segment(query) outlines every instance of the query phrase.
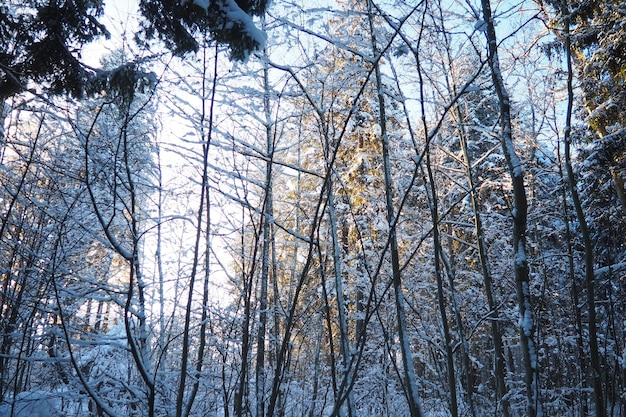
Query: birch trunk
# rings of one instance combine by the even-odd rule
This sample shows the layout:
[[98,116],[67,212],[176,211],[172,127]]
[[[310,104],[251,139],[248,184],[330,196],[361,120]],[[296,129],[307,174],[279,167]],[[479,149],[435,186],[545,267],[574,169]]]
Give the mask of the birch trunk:
[[256,417],[264,417],[265,411],[264,391],[265,383],[265,366],[266,332],[268,317],[267,311],[268,307],[268,287],[270,268],[270,245],[272,237],[271,228],[273,213],[272,177],[273,169],[274,147],[273,129],[271,119],[269,74],[267,62],[263,69],[264,96],[263,101],[265,122],[266,150],[265,196],[263,205],[262,230],[261,276],[259,300],[259,325],[257,337],[256,382]]

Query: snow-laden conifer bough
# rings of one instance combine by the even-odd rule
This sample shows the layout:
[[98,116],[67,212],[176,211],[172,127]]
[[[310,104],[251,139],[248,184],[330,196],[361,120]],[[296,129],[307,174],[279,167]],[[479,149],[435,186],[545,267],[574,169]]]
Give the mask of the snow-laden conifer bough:
[[[51,96],[67,94],[78,99],[105,91],[115,90],[115,86],[104,85],[110,74],[117,74],[116,68],[106,71],[88,66],[81,59],[81,52],[84,46],[103,37],[110,38],[111,34],[101,20],[105,12],[103,0],[74,0],[71,8],[66,7],[66,2],[25,2],[24,7],[8,6],[0,11],[0,44],[4,46],[0,58],[0,101],[25,91]],[[199,44],[196,38],[201,34],[208,35],[209,40],[228,46],[232,60],[246,61],[252,53],[263,48],[266,41],[266,34],[255,26],[252,17],[264,15],[269,0],[139,0],[139,11],[142,17],[135,41],[141,46],[145,46],[156,37],[168,50],[179,56],[198,50]],[[137,81],[144,77],[140,68],[142,62],[128,62],[125,67],[137,69]]]
[[199,45],[194,36],[199,33],[208,33],[214,41],[229,46],[231,59],[245,62],[252,52],[260,50],[265,46],[266,36],[264,32],[256,27],[253,21],[253,16],[260,16],[264,14],[268,5],[268,0],[219,0],[215,1],[201,0],[140,0],[140,10],[145,19],[142,23],[141,29],[136,38],[140,42],[155,38],[159,38],[165,46],[176,54],[181,55],[198,50]]

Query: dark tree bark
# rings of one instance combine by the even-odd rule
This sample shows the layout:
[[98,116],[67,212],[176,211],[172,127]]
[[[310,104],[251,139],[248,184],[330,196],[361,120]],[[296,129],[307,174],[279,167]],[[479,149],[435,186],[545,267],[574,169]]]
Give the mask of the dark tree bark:
[[535,326],[532,308],[529,271],[526,248],[526,234],[528,206],[524,181],[524,172],[522,164],[516,152],[513,139],[510,100],[500,67],[497,42],[494,21],[489,0],[481,0],[484,24],[486,25],[486,38],[488,45],[488,61],[492,77],[494,88],[498,97],[500,112],[500,140],[507,163],[513,189],[513,208],[512,212],[513,224],[513,264],[514,268],[520,321],[520,328],[519,332],[523,356],[527,403],[527,413],[529,417],[534,417],[542,414],[538,373],[537,351],[534,339]]

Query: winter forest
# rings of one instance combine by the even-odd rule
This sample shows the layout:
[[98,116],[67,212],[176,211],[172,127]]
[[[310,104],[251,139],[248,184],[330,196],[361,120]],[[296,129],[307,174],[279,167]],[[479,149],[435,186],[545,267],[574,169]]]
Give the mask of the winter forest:
[[563,416],[626,417],[626,2],[619,0],[270,0],[1,0],[0,11],[0,416],[214,417],[470,417]]

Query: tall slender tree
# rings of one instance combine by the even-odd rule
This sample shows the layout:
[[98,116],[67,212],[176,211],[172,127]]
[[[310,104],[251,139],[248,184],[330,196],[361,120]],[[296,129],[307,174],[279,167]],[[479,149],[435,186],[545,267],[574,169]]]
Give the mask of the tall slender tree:
[[520,159],[515,149],[513,137],[513,128],[511,114],[511,100],[504,79],[500,64],[494,19],[489,0],[482,0],[482,19],[481,24],[485,26],[485,33],[487,44],[488,61],[495,90],[498,98],[500,114],[500,140],[507,164],[513,187],[513,208],[512,212],[513,224],[513,260],[519,312],[519,332],[522,348],[527,401],[527,413],[529,417],[534,417],[542,414],[538,367],[537,348],[534,337],[535,325],[530,289],[530,279],[526,243],[527,216],[528,206],[524,178],[524,170]]

